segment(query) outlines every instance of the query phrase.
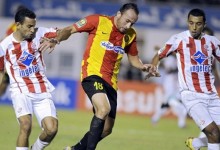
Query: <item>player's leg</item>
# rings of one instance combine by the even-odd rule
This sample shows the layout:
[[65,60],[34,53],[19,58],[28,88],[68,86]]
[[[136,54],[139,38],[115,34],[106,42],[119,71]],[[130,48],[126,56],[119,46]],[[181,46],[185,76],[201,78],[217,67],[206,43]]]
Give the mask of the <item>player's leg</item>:
[[71,147],[67,147],[65,148],[66,150],[70,149],[74,150],[95,149],[96,146],[99,141],[111,133],[114,123],[114,119],[116,115],[117,99],[117,92],[101,78],[96,76],[91,76],[83,80],[82,85],[85,92],[88,96],[92,102],[94,109],[94,116],[91,122],[90,127],[90,131],[86,133],[79,143]]
[[219,108],[220,104],[219,100],[216,100],[210,99],[211,96],[207,94],[200,94],[187,91],[189,92],[182,95],[182,99],[184,104],[189,112],[189,114],[193,119],[198,126],[206,135],[208,143],[202,143],[206,141],[200,141],[200,146],[198,142],[196,143],[193,141],[191,142],[194,149],[196,149],[200,148],[204,146],[208,146],[208,150],[218,150],[220,149],[219,145],[220,141],[220,133],[218,127],[215,123],[220,123],[220,119],[218,119],[220,115],[220,110]]
[[88,135],[87,150],[93,150],[95,149],[97,145],[100,140],[100,138],[104,128],[105,121],[109,113],[111,108],[107,97],[106,94],[102,93],[97,93],[92,96],[92,103],[94,107],[95,111],[95,113],[92,119],[90,126],[89,134]]
[[175,98],[171,98],[173,99],[170,99],[169,104],[173,113],[177,116],[178,120],[178,127],[180,128],[184,128],[186,125],[187,112],[185,107],[180,101]]
[[32,122],[32,118],[30,114],[29,115],[25,115],[18,118],[19,123],[20,127],[20,129],[19,134],[17,139],[16,150],[28,150],[29,144],[29,138],[31,131]]
[[16,149],[17,150],[28,150],[29,144],[29,137],[31,132],[32,122],[32,104],[30,100],[25,96],[27,95],[21,94],[13,94],[12,92],[11,98],[12,96],[12,101],[16,116],[18,119],[19,124],[20,128],[19,134],[17,138]]
[[56,117],[56,109],[52,100],[51,95],[50,93],[44,93],[42,94],[35,94],[34,106],[34,112],[38,121],[40,126],[42,127],[42,131],[39,136],[35,142],[32,146],[32,150],[41,150],[48,146],[54,138],[55,137],[58,130],[58,121]]
[[[111,134],[113,126],[114,126],[115,119],[112,119],[114,118],[108,116],[105,121],[105,123],[104,127],[103,132],[99,140],[100,141],[107,136]],[[89,132],[87,132],[84,136],[78,143],[73,146],[69,147],[69,146],[64,149],[65,150],[86,150],[87,147],[88,137]]]
[[160,107],[154,114],[151,119],[151,122],[154,124],[156,124],[160,119],[167,111],[169,108],[170,107],[168,103],[166,102],[167,103],[162,103]]

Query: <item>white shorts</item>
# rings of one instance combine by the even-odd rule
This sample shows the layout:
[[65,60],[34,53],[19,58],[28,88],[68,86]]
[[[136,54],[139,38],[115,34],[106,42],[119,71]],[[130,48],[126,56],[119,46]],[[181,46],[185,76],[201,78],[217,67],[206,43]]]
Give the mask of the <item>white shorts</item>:
[[40,126],[41,126],[41,122],[45,117],[50,116],[57,118],[56,109],[54,104],[52,100],[52,97],[50,93],[30,93],[26,94],[20,93],[13,94],[12,92],[11,96],[14,109],[17,118],[29,114],[33,115],[33,113],[34,113],[37,119]]
[[182,91],[181,93],[181,97],[182,101],[186,108],[188,112],[188,113],[192,118],[201,130],[202,130],[206,127],[212,122],[214,121],[217,125],[220,125],[220,101],[219,96],[215,93],[208,94],[202,93],[198,93],[190,91]]

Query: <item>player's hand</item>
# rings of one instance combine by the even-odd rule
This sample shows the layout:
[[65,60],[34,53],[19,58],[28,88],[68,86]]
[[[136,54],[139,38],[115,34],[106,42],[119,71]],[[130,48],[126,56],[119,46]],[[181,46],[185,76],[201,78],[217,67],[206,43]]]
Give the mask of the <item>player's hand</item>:
[[39,51],[43,52],[49,49],[49,52],[47,53],[51,53],[54,49],[57,43],[58,45],[58,42],[57,41],[53,39],[50,39],[43,37],[40,39],[40,42]]
[[157,71],[156,72],[152,72],[147,74],[144,79],[146,80],[150,78],[151,77],[161,77],[160,73]]
[[155,65],[149,64],[144,64],[141,70],[145,72],[151,72],[149,73],[156,72],[157,71],[157,67],[153,66]]

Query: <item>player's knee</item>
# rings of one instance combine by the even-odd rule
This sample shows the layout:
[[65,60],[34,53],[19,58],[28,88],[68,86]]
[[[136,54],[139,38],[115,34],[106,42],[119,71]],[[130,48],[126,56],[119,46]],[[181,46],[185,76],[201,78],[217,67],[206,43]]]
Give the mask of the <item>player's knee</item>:
[[51,137],[55,136],[58,131],[58,121],[57,120],[53,120],[51,123],[47,124],[45,128],[44,129],[44,130],[48,136],[53,136]]
[[209,130],[205,130],[205,133],[210,143],[220,143],[220,132],[217,126],[216,128],[212,128]]
[[109,113],[110,112],[110,108],[104,107],[99,109],[98,109],[96,113],[98,115],[96,116],[101,116],[101,118],[105,118]]
[[47,135],[47,136],[52,137],[56,135],[58,131],[58,128],[57,127],[53,127],[51,128],[47,128],[45,131]]

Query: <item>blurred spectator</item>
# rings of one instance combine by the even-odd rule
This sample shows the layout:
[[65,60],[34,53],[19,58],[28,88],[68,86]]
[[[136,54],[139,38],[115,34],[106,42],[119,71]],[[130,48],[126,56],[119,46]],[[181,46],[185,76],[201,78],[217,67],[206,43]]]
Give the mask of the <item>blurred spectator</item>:
[[[178,81],[178,71],[176,61],[176,57],[174,53],[173,54],[162,61],[161,67],[159,70],[163,69],[164,71],[163,79],[161,83],[160,84],[162,85],[164,93],[163,101],[160,108],[158,109],[152,117],[152,123],[155,124],[160,120],[160,118],[166,114],[168,110],[171,110],[174,115],[177,116],[178,122],[178,127],[180,128],[184,128],[186,125],[187,112],[185,107],[184,106],[181,102],[180,97],[178,86],[179,85],[177,81]],[[157,51],[160,49],[157,45],[155,48],[156,52]]]

